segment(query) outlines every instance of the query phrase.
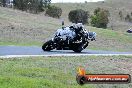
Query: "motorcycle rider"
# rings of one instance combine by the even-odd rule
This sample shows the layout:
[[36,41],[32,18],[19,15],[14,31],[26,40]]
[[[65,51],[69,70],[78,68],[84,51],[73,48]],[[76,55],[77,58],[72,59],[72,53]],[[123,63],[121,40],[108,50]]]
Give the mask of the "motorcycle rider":
[[[81,37],[79,36],[84,36],[82,35],[78,35],[80,31],[84,29],[84,27],[82,23],[76,23],[78,24],[73,23],[72,25],[68,27],[64,27],[64,22],[62,22],[62,29],[58,29],[55,35],[56,35],[61,38],[65,41],[65,44],[68,44],[73,42],[74,41],[75,41]],[[57,44],[59,44],[63,43],[60,41],[61,42]],[[59,48],[60,48],[60,47],[59,46]]]
[[77,40],[82,37],[82,39],[86,36],[83,34],[87,31],[84,29],[84,25],[82,23],[78,23],[76,24],[74,23],[69,27],[71,31],[72,30],[75,32],[76,36],[75,35],[74,40]]
[[69,28],[72,30],[73,29],[76,33],[76,34],[85,27],[83,25],[82,23],[76,23],[78,24],[73,23]]
[[62,29],[58,29],[56,33],[54,34],[62,38],[63,36],[63,40],[66,40],[66,38],[70,38],[73,39],[80,31],[84,29],[84,25],[83,27],[82,23],[76,23],[78,24],[73,23],[71,26],[67,27],[64,27],[62,24]]
[[71,41],[74,41],[82,39],[82,41],[86,42],[84,40],[84,38],[88,37],[89,40],[95,40],[95,38],[93,38],[97,35],[96,34],[95,32],[87,32],[87,30],[85,29],[83,24],[81,23],[73,23],[72,25],[68,27],[64,27],[64,25],[62,29],[58,29],[57,32],[59,34],[55,34],[57,35],[62,38],[64,38],[62,39],[68,42],[68,44],[73,42]]

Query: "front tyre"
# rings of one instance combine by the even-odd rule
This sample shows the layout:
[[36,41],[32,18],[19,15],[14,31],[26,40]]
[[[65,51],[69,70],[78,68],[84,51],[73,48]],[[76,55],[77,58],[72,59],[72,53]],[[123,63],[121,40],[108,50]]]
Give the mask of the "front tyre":
[[88,42],[84,43],[86,44],[78,44],[74,46],[73,47],[73,51],[79,53],[83,50],[88,46]]
[[42,45],[42,49],[45,51],[49,51],[54,49],[53,46],[54,48],[53,43],[53,42],[54,41],[50,40],[48,41]]
[[80,53],[83,49],[84,48],[80,47],[77,49],[73,49],[74,52]]

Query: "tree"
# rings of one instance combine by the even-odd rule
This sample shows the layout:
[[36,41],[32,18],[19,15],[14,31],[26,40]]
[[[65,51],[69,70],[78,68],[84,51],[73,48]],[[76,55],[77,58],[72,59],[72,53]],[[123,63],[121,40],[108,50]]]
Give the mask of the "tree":
[[13,0],[13,4],[16,9],[23,10],[21,11],[27,10],[29,0]]
[[130,15],[128,13],[125,18],[125,21],[130,22],[132,22],[132,19]]
[[68,17],[71,22],[75,23],[79,23],[80,22],[84,24],[88,23],[88,19],[89,15],[88,11],[85,11],[81,9],[76,9],[78,10],[74,10],[70,11]]
[[119,11],[119,15],[121,20],[123,20],[123,15],[122,11]]
[[86,1],[83,3],[87,4],[89,2]]
[[28,11],[28,10],[33,13],[37,13],[45,10],[43,9],[46,8],[50,5],[51,1],[52,0],[13,0],[13,4],[15,8],[23,11]]
[[58,7],[54,6],[49,6],[47,10],[46,11],[45,15],[47,15],[54,18],[60,18],[60,17],[62,13],[62,9]]
[[6,7],[6,0],[0,0],[1,5],[4,7]]
[[102,28],[107,28],[107,25],[109,21],[108,16],[110,15],[109,12],[109,11],[99,8],[97,8],[96,10],[95,8],[94,15],[91,16],[91,25],[95,27]]
[[94,10],[94,15],[97,15],[99,11],[100,13],[101,9],[102,8],[98,8]]

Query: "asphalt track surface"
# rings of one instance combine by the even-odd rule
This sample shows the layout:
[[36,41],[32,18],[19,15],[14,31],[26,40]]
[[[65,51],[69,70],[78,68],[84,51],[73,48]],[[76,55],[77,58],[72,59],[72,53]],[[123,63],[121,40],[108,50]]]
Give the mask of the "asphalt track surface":
[[24,57],[31,56],[79,56],[84,55],[82,56],[91,55],[107,55],[105,56],[110,55],[132,55],[132,52],[118,52],[108,51],[98,50],[94,50],[86,49],[84,50],[80,53],[75,53],[74,51],[70,50],[54,50],[47,52],[48,51],[44,51],[40,48],[42,47],[32,46],[0,46],[0,57],[22,57],[26,56]]

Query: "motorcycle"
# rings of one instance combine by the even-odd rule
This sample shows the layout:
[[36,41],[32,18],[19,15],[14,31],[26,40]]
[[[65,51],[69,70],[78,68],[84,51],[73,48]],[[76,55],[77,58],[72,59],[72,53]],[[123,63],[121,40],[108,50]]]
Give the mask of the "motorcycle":
[[73,50],[74,52],[78,52],[78,53],[85,49],[88,45],[89,43],[89,41],[91,41],[95,40],[96,34],[95,32],[87,32],[87,30],[83,28],[77,29],[76,30],[72,27],[64,27],[62,28],[57,30],[55,33],[54,37],[50,40],[46,42],[42,45],[42,49],[45,51],[50,51],[54,49],[59,50]]

